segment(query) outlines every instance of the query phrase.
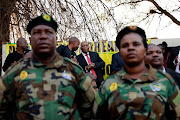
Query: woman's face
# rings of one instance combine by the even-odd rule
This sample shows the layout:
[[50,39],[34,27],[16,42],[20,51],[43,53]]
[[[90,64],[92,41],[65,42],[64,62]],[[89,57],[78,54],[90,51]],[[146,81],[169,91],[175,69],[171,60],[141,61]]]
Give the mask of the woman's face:
[[128,67],[129,66],[136,66],[144,62],[144,60],[146,53],[146,49],[143,44],[142,40],[143,40],[141,36],[139,34],[135,33],[131,33],[127,34],[123,36],[121,41],[120,42],[120,53],[122,58]]

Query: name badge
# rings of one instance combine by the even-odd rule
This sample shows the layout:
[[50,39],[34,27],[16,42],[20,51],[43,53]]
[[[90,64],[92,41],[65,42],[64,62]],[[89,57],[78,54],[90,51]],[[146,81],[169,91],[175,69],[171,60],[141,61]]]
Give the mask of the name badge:
[[154,82],[150,84],[150,86],[153,92],[154,91],[160,91],[161,89],[161,88],[160,84],[158,84]]
[[62,77],[66,78],[64,79],[72,80],[71,74],[66,72],[65,69],[62,75]]

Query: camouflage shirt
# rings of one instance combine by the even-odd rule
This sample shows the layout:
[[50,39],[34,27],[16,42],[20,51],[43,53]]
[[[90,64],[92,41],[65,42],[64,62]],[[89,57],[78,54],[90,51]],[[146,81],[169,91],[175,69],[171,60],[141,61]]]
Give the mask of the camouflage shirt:
[[108,77],[101,86],[99,90],[95,96],[95,100],[94,111],[96,114],[97,118],[105,119],[110,120],[128,120],[160,120],[169,119],[169,116],[171,120],[176,119],[177,115],[178,117],[180,113],[180,95],[179,90],[176,85],[173,79],[167,74],[152,68],[151,66],[147,66],[149,70],[148,73],[143,74],[139,79],[131,79],[126,72],[125,69],[123,69],[113,75]]
[[90,119],[92,116],[92,107],[95,94],[94,95],[94,90],[91,84],[91,79],[84,73],[82,68],[68,58],[64,58],[60,56],[56,52],[56,58],[48,66],[44,65],[36,60],[33,56],[26,59],[20,61],[8,71],[5,74],[0,80],[0,119],[7,119],[30,120],[71,120]]

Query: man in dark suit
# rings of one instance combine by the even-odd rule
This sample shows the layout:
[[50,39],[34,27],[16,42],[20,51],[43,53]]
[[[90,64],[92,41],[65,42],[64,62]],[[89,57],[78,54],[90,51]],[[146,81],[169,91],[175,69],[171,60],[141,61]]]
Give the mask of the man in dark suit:
[[172,48],[170,52],[170,54],[168,58],[167,65],[167,67],[173,70],[174,71],[175,71],[177,62],[176,59],[179,53],[180,47],[180,46],[178,46],[173,48]]
[[82,52],[81,54],[77,56],[77,61],[78,59],[79,64],[84,70],[85,72],[89,72],[94,74],[97,78],[97,86],[99,87],[101,83],[104,79],[103,78],[102,70],[105,66],[105,62],[102,60],[97,52],[90,52],[89,50],[89,46],[87,42],[85,41],[81,43],[81,48]]
[[149,44],[148,47],[145,59],[146,63],[151,65],[153,68],[160,69],[164,72],[166,72],[170,74],[173,78],[175,81],[175,82],[180,89],[180,74],[175,72],[172,70],[168,68],[166,69],[164,68],[163,63],[164,58],[163,55],[161,48],[154,44]]
[[111,73],[113,73],[122,69],[122,66],[123,68],[125,64],[121,57],[120,53],[119,52],[117,53],[112,55],[111,68]]

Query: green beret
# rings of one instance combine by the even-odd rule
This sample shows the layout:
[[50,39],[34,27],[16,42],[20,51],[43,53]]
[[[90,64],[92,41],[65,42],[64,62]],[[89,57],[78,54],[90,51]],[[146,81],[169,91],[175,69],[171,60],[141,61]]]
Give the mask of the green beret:
[[146,49],[147,47],[147,41],[145,31],[139,27],[135,26],[128,26],[124,28],[123,28],[118,34],[116,38],[116,42],[115,40],[117,48],[119,49],[120,47],[120,42],[124,35],[131,33],[136,33],[140,35],[142,37],[144,46],[145,46]]
[[57,22],[53,20],[53,18],[49,15],[45,15],[47,14],[43,15],[42,15],[35,18],[30,21],[27,26],[27,32],[30,34],[33,27],[37,26],[38,25],[46,25],[52,27],[55,31],[56,33],[57,31],[57,26],[58,28]]

